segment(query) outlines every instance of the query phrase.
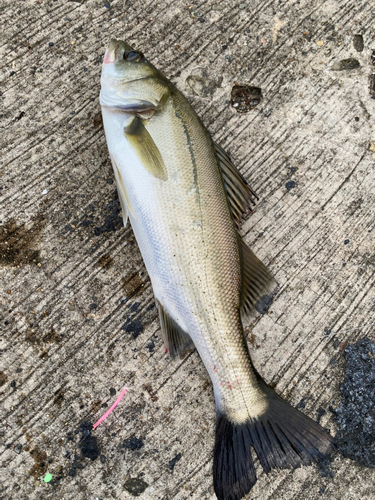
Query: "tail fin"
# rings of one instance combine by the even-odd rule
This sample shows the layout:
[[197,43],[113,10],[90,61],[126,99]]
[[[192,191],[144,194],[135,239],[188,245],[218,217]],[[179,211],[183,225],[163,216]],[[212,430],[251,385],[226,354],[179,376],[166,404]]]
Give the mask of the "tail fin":
[[266,474],[273,468],[287,468],[307,465],[322,458],[335,448],[332,437],[321,426],[305,415],[292,407],[262,381],[261,385],[267,394],[268,400],[268,407],[264,414],[255,419],[249,419],[246,423],[236,424],[228,420],[225,414],[218,412],[217,419],[213,471],[215,492],[219,500],[239,500],[251,490],[257,479],[250,448],[253,447]]

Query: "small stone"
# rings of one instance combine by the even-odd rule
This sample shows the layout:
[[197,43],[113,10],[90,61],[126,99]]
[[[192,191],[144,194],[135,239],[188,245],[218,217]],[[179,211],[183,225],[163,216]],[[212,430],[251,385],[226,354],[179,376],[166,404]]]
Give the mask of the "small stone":
[[110,395],[112,396],[116,395],[116,389],[112,387],[108,390],[110,391]]
[[349,239],[345,239],[347,240],[344,240],[344,245],[345,245],[349,244],[350,240]]
[[318,41],[317,40],[316,45],[318,45],[320,47],[322,47],[324,45],[324,41],[322,40]]
[[368,149],[373,152],[375,152],[375,143],[371,143],[370,142],[369,147]]
[[53,42],[49,42],[49,47],[53,47],[54,45],[54,43]]
[[289,181],[285,184],[285,188],[286,187],[288,191],[294,188],[295,188],[296,184],[296,182],[292,180],[290,181]]
[[248,6],[249,5],[245,3],[241,3],[240,5],[239,3],[239,9],[242,10],[246,9]]
[[88,322],[89,326],[95,326],[95,321],[91,318]]
[[23,449],[22,445],[21,444],[17,444],[14,448],[14,451],[18,454],[20,454]]
[[97,308],[98,307],[97,304],[93,303],[89,305],[89,309],[92,310]]
[[110,7],[111,7],[109,2],[105,4],[104,7],[108,9],[110,9]]
[[106,461],[106,456],[102,454],[101,453],[100,458],[101,463],[103,463],[103,465]]
[[124,489],[134,496],[139,496],[145,491],[148,486],[146,482],[139,478],[135,478],[133,479],[129,479],[125,482],[124,487]]
[[108,179],[107,182],[108,184],[112,185],[113,183],[113,179]]

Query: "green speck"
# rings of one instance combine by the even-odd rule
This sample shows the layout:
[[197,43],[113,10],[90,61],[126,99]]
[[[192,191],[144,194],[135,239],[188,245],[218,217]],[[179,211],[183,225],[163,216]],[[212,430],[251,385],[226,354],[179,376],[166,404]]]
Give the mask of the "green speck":
[[53,477],[52,474],[46,474],[44,478],[44,482],[48,483],[49,482],[51,481]]

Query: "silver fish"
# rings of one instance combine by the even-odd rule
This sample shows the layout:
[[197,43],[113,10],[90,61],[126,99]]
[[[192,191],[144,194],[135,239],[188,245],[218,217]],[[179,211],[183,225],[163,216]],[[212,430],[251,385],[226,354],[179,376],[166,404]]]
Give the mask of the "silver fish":
[[234,166],[228,156],[213,140],[186,98],[143,55],[125,42],[113,40],[106,51],[102,70],[100,99],[107,143],[114,171],[125,224],[129,218],[151,280],[167,351],[174,357],[195,346],[212,380],[216,402],[217,416],[213,471],[215,492],[219,500],[237,500],[248,493],[257,480],[251,453],[253,447],[265,471],[310,463],[333,448],[333,439],[324,429],[279,397],[261,378],[252,364],[242,326],[243,319],[255,311],[262,312],[267,309],[277,285],[270,272],[241,239],[238,230],[242,218],[254,201],[255,195]]

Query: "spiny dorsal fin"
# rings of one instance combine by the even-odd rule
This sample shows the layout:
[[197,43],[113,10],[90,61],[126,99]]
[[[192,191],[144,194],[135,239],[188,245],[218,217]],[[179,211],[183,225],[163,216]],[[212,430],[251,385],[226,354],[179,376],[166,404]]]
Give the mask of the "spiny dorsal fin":
[[255,199],[258,199],[257,195],[250,187],[240,173],[234,166],[230,158],[220,146],[213,142],[214,147],[216,151],[223,177],[225,187],[232,212],[236,223],[238,227],[240,226],[242,217],[251,209],[251,205],[255,205]]
[[249,317],[254,311],[254,310],[262,314],[269,308],[274,294],[278,285],[268,269],[254,254],[248,246],[241,240],[242,248],[242,297],[241,312],[243,317]]
[[191,338],[175,321],[165,310],[160,302],[156,299],[156,304],[159,314],[166,352],[170,354],[171,358],[182,357],[186,351],[194,349],[194,344]]

